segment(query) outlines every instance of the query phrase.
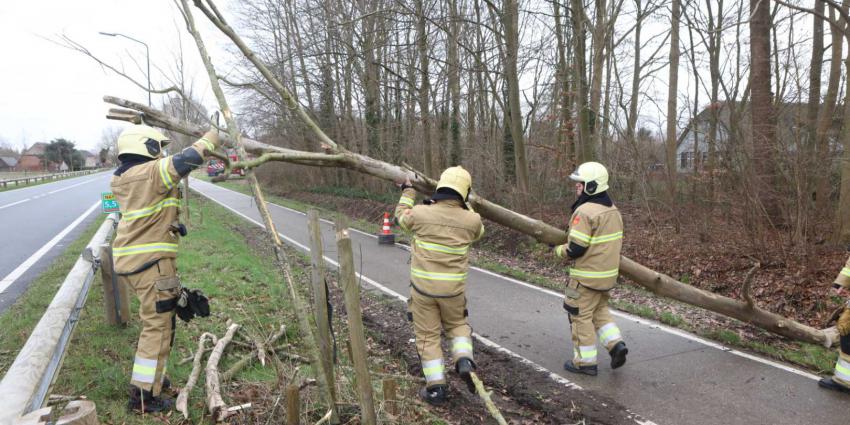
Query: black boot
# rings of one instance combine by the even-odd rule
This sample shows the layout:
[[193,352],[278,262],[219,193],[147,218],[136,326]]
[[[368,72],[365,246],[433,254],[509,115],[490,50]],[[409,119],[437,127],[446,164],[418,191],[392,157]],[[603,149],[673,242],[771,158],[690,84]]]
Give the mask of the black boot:
[[836,382],[831,378],[824,378],[819,381],[820,387],[832,390],[846,393],[850,393],[850,388],[844,386]]
[[464,381],[467,385],[468,389],[471,393],[475,393],[476,391],[474,383],[470,374],[475,371],[476,367],[475,363],[470,359],[466,358],[462,358],[457,361],[456,366],[456,370],[459,375]]
[[623,341],[619,341],[609,352],[611,356],[611,365],[612,369],[616,369],[623,366],[626,362],[626,356],[628,353],[628,349]]
[[572,360],[568,360],[568,361],[564,363],[564,369],[568,371],[573,373],[584,374],[591,376],[597,376],[598,372],[598,369],[596,365],[584,366],[576,366]]
[[144,390],[131,385],[128,404],[128,410],[138,413],[156,413],[171,410],[173,406],[173,400],[163,398],[160,396],[154,397],[152,392]]
[[447,400],[447,386],[441,384],[429,387],[425,387],[421,388],[419,394],[422,399],[432,405],[436,406],[440,406],[444,404]]

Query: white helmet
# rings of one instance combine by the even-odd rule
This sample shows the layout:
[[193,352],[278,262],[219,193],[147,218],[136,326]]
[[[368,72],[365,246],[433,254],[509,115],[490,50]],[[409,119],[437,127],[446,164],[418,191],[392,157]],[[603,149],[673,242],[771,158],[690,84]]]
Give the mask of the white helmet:
[[572,180],[584,183],[584,192],[589,195],[600,193],[608,190],[608,172],[603,164],[596,162],[584,162],[568,177]]

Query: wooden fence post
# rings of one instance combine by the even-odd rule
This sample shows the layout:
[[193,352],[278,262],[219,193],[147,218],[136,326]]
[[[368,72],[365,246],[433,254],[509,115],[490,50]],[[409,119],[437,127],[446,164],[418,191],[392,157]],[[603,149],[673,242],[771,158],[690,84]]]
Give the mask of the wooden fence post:
[[129,298],[127,285],[122,282],[119,277],[114,271],[113,266],[112,250],[110,244],[105,244],[101,249],[100,260],[101,258],[101,273],[103,289],[103,300],[107,323],[111,325],[122,326],[128,322],[130,314],[129,309]]
[[331,413],[330,424],[336,424],[340,422],[336,405],[337,401],[333,360],[333,349],[331,344],[330,327],[330,319],[328,304],[328,290],[325,278],[325,269],[323,257],[323,245],[318,211],[310,209],[308,213],[308,226],[311,237],[310,241],[311,259],[311,283],[312,283],[315,319],[318,330],[317,335],[320,360],[323,368],[322,372],[326,378],[327,388],[323,389],[329,393],[332,402],[330,407]]
[[295,385],[290,385],[286,387],[286,425],[299,425],[300,411],[300,393],[299,386]]
[[349,338],[352,350],[352,360],[355,371],[361,410],[361,422],[365,425],[375,425],[377,422],[374,405],[372,385],[368,367],[366,342],[361,313],[360,300],[360,288],[355,275],[353,253],[350,235],[343,217],[339,217],[336,223],[336,236],[340,267],[339,271],[340,275],[339,280],[344,292],[345,304],[349,327]]

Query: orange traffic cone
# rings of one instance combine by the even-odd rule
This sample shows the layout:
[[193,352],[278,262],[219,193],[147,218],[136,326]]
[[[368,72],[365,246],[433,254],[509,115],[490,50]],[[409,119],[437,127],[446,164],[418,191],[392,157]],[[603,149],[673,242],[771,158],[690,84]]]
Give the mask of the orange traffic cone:
[[378,236],[378,243],[381,245],[395,245],[395,236],[391,230],[391,224],[389,218],[389,213],[385,212],[383,218],[382,232]]

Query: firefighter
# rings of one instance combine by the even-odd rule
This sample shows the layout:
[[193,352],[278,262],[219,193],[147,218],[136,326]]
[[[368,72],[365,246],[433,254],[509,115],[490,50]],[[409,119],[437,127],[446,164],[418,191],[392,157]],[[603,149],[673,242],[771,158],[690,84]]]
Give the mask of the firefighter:
[[425,387],[420,390],[420,396],[429,403],[436,405],[443,404],[447,398],[446,376],[441,345],[441,329],[450,340],[453,366],[472,392],[474,387],[470,373],[477,368],[473,360],[472,330],[467,321],[465,286],[469,268],[468,252],[471,243],[483,237],[484,229],[480,216],[471,209],[467,202],[472,182],[470,174],[459,165],[447,169],[443,172],[433,196],[422,205],[414,206],[416,194],[409,179],[398,185],[404,190],[395,211],[396,222],[402,230],[412,233],[411,288],[408,304],[408,318],[413,322],[417,348],[426,382]]
[[[828,378],[823,378],[818,382],[821,387],[846,393],[850,393],[850,300],[847,300],[843,311],[838,320],[837,325],[840,336],[840,342],[839,357],[836,364],[833,377]],[[837,277],[833,285],[833,294],[837,296],[847,297],[847,290],[850,289],[850,258]]]
[[178,237],[186,234],[186,227],[178,221],[180,197],[179,180],[201,165],[208,153],[215,150],[219,143],[217,133],[211,130],[191,146],[172,156],[164,156],[164,148],[170,141],[159,131],[144,125],[136,125],[123,131],[117,140],[119,165],[111,181],[111,188],[118,202],[122,216],[117,228],[113,246],[114,270],[134,290],[140,301],[139,313],[142,325],[132,370],[128,407],[131,411],[146,413],[158,412],[170,409],[174,401],[159,396],[164,388],[171,386],[166,377],[166,363],[173,344],[176,312],[185,321],[193,309],[203,316],[209,312],[205,297],[198,291],[188,291],[181,288],[175,262],[178,246]]
[[608,172],[602,164],[595,162],[587,162],[580,165],[570,177],[575,183],[576,194],[578,198],[572,206],[567,244],[555,246],[555,255],[560,258],[566,257],[576,262],[570,269],[570,279],[565,291],[563,306],[567,312],[571,327],[573,350],[572,359],[566,361],[564,367],[566,371],[594,376],[598,375],[597,360],[597,339],[611,355],[611,367],[615,369],[624,365],[628,351],[620,331],[608,309],[609,292],[617,282],[623,234],[623,224],[621,215],[608,194]]

